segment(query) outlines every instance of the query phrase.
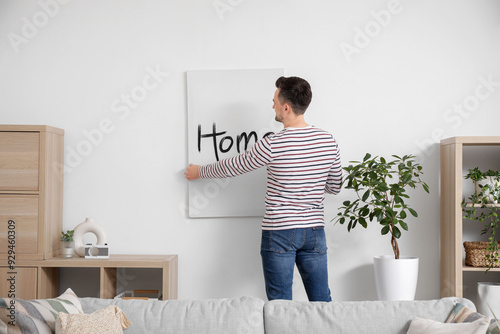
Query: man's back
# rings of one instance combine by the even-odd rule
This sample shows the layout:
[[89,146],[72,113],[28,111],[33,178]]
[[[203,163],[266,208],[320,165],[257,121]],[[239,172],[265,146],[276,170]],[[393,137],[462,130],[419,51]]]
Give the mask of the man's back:
[[280,132],[267,138],[270,151],[270,160],[267,164],[268,173],[266,199],[266,213],[263,220],[263,229],[284,229],[320,226],[324,225],[323,213],[324,191],[334,194],[340,192],[341,172],[340,156],[336,142],[332,135],[314,126],[309,126],[302,128],[287,128]]

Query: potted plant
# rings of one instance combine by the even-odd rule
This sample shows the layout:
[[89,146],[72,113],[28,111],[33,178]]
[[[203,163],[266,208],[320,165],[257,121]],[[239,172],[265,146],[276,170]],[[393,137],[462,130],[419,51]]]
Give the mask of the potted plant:
[[474,169],[469,169],[467,175],[466,173],[465,179],[470,179],[473,181],[475,188],[475,195],[478,196],[477,200],[480,200],[484,197],[487,203],[498,203],[498,199],[500,192],[500,172],[490,169],[486,172],[482,172],[478,167],[472,168]]
[[73,241],[74,230],[68,230],[65,232],[61,232],[62,236],[61,235],[60,239],[62,242],[62,257],[66,258],[70,258],[73,256],[74,252],[74,239]]
[[490,234],[487,242],[463,242],[466,249],[466,257],[465,261],[466,265],[479,267],[486,266],[488,272],[491,268],[500,266],[499,246],[497,240],[496,231],[500,222],[499,214],[500,208],[499,202],[500,198],[500,172],[494,171],[490,169],[486,172],[482,172],[478,167],[469,170],[464,179],[470,179],[474,182],[475,188],[475,193],[462,201],[462,208],[465,219],[476,220],[484,225],[480,235]]
[[[421,180],[422,168],[420,164],[416,163],[413,155],[406,155],[402,157],[392,155],[394,159],[389,161],[382,157],[372,157],[367,153],[361,162],[357,161],[345,168],[346,173],[343,178],[342,184],[347,189],[353,189],[358,197],[353,201],[344,201],[339,213],[334,220],[341,224],[347,224],[348,232],[359,225],[366,228],[369,222],[376,220],[381,226],[381,235],[390,235],[390,242],[395,255],[375,257],[374,259],[377,293],[380,300],[414,299],[418,274],[418,258],[408,257],[401,257],[398,242],[403,230],[408,231],[407,214],[418,217],[418,213],[408,205],[407,201],[410,197],[406,192],[407,188],[416,188],[419,184],[428,193],[429,189],[427,184]],[[405,279],[405,274],[411,273],[413,277]],[[409,287],[404,286],[407,282]]]

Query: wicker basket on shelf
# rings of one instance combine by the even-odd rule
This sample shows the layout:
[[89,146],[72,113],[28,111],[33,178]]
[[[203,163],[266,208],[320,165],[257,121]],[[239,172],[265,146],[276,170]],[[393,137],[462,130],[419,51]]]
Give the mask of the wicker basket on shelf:
[[[489,253],[488,249],[489,242],[484,241],[476,242],[464,242],[464,246],[466,255],[465,258],[465,265],[475,267],[488,267],[489,265],[487,257]],[[500,263],[495,263],[492,267],[500,267]],[[500,249],[500,242],[499,247]]]

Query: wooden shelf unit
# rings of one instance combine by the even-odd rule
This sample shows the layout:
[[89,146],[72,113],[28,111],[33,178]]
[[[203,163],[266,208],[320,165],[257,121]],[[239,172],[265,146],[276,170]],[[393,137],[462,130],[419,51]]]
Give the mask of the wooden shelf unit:
[[162,294],[164,300],[171,299],[177,299],[178,273],[178,259],[177,255],[122,255],[116,254],[110,255],[110,259],[88,259],[76,257],[72,258],[59,258],[55,257],[40,261],[34,260],[20,260],[16,266],[19,268],[37,268],[38,273],[37,280],[37,299],[53,298],[59,296],[59,285],[58,272],[59,268],[98,268],[100,272],[99,283],[99,297],[108,299],[116,297],[117,291],[117,268],[156,268],[162,270]]
[[16,259],[33,259],[40,260],[58,255],[61,247],[59,239],[62,227],[63,177],[64,151],[64,130],[44,125],[0,125],[0,259],[7,259],[7,240],[8,220],[16,221]]
[[[0,125],[0,281],[0,296],[4,297],[9,295],[10,287],[4,280],[15,275],[16,287],[16,298],[31,299],[37,296],[37,289],[36,278],[39,274],[37,267],[24,267],[13,271],[9,266],[9,260],[17,263],[20,259],[41,260],[59,255],[61,245],[59,238],[61,234],[62,223],[63,181],[64,147],[64,130],[44,125]],[[16,223],[10,225],[9,220]]]
[[[466,136],[464,137],[454,137],[441,140],[440,146],[441,204],[441,229],[440,233],[441,237],[441,297],[446,297],[450,296],[463,297],[463,272],[485,271],[486,268],[473,267],[465,266],[463,256],[463,217],[461,204],[463,196],[462,192],[463,186],[463,146],[500,146],[500,136]],[[500,271],[500,268],[495,268],[491,271]]]

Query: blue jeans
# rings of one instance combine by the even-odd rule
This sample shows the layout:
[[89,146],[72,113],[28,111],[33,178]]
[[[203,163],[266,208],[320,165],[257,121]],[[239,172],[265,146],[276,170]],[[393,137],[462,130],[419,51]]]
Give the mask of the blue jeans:
[[313,227],[311,228],[301,228],[284,230],[262,231],[261,253],[266,289],[267,298],[270,300],[281,299],[291,300],[294,268],[296,264],[302,279],[309,301],[331,301],[330,290],[328,284],[327,259],[327,249],[324,227]]

